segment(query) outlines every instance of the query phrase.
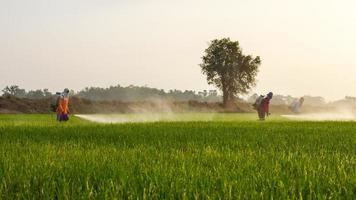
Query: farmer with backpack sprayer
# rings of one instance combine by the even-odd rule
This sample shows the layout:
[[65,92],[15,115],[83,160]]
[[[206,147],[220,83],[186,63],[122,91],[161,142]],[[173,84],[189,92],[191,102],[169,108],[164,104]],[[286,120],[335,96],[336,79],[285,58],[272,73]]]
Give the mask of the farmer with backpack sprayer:
[[265,98],[263,95],[262,95],[258,97],[253,105],[254,109],[256,109],[258,113],[258,114],[260,120],[265,120],[266,115],[268,116],[270,115],[269,110],[269,105],[270,101],[273,97],[273,93],[271,92],[269,92]]
[[300,114],[301,110],[301,108],[304,102],[304,98],[302,97],[298,100],[299,99],[294,100],[290,106],[289,107],[292,112],[296,114]]
[[68,107],[69,97],[69,89],[66,88],[60,96],[58,101],[57,114],[57,120],[61,122],[64,121],[68,121],[69,119],[69,115],[68,117],[69,111]]

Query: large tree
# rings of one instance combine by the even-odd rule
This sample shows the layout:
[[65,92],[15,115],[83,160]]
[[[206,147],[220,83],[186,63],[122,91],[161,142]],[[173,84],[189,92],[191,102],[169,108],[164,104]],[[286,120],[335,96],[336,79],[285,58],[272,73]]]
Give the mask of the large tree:
[[230,38],[225,38],[221,39],[217,39],[213,40],[205,51],[200,66],[203,72],[207,77],[208,84],[213,84],[223,92],[223,104],[226,106],[230,105],[234,100],[238,94],[245,94],[255,85],[258,68],[261,63],[260,57],[254,57],[250,55],[243,55],[243,54],[238,41],[231,41]]

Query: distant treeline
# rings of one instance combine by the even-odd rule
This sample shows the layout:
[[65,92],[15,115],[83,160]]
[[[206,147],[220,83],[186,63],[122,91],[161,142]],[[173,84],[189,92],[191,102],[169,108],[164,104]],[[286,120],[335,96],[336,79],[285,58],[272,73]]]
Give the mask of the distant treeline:
[[205,90],[198,92],[190,90],[180,91],[182,90],[170,90],[166,92],[162,89],[151,88],[144,86],[134,86],[132,85],[125,87],[118,85],[116,86],[111,86],[107,88],[93,87],[88,87],[80,91],[75,94],[76,96],[96,101],[109,100],[115,100],[124,102],[128,102],[147,101],[158,99],[162,100],[179,101],[177,102],[186,101],[190,101],[219,102],[222,97],[218,94],[216,90]]
[[[192,101],[207,102],[222,102],[222,96],[215,90],[207,90],[199,91],[187,90],[183,91],[179,90],[172,90],[166,91],[162,89],[151,88],[144,86],[134,86],[132,85],[125,87],[118,85],[116,86],[111,86],[107,88],[95,87],[88,87],[78,92],[71,91],[71,95],[80,98],[82,98],[94,101],[110,101],[133,102],[160,100],[164,100],[180,102]],[[37,99],[50,98],[53,94],[47,89],[40,89],[27,91],[16,85],[7,86],[1,91],[3,92],[2,96],[12,96],[20,98]],[[303,105],[314,106],[318,106],[333,105],[337,106],[346,105],[356,105],[356,98],[347,96],[341,100],[331,102],[327,102],[323,97],[313,96],[303,96],[305,100]],[[272,105],[289,105],[298,98],[288,95],[274,95],[273,99],[271,102]],[[253,94],[245,100],[239,98],[239,101],[246,101],[252,104],[258,96],[258,94]]]
[[[118,85],[116,86],[111,86],[107,88],[93,87],[88,87],[78,92],[71,91],[71,96],[74,96],[94,101],[116,101],[129,102],[150,101],[158,99],[161,100],[165,100],[182,102],[189,101],[216,102],[220,102],[222,98],[217,92],[216,90],[205,90],[197,92],[192,90],[187,90],[183,91],[179,90],[170,90],[166,92],[162,89],[151,88],[144,86],[134,86],[132,85],[125,87]],[[21,89],[18,85],[13,85],[11,86],[7,86],[1,91],[3,92],[2,96],[12,96],[20,98],[36,99],[47,98],[53,95],[48,89],[39,90],[31,90],[27,92],[25,89]]]
[[45,89],[41,90],[41,89],[26,91],[25,89],[21,89],[20,87],[16,85],[11,85],[13,86],[7,86],[1,91],[3,92],[2,96],[4,97],[8,96],[12,96],[20,98],[37,99],[49,98],[50,97],[53,95],[48,89]]

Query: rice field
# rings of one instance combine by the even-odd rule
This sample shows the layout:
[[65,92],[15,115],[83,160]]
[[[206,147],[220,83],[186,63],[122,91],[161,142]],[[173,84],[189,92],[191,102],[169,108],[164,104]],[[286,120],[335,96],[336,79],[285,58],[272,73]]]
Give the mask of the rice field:
[[[96,123],[73,116],[68,123],[56,123],[53,115],[0,115],[0,199],[7,199],[356,199],[356,122],[348,121],[292,121],[276,115],[264,122],[257,121],[255,114],[197,114],[191,113],[159,118],[151,122],[146,120],[136,121],[125,120],[130,123]],[[127,115],[116,115],[128,119],[138,117]]]

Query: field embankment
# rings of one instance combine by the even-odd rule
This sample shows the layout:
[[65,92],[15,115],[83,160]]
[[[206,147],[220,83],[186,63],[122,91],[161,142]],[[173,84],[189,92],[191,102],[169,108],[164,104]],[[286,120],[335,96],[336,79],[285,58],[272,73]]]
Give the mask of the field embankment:
[[[71,113],[76,114],[83,113],[87,114],[100,113],[139,113],[162,112],[234,112],[252,112],[253,110],[250,104],[243,102],[238,102],[235,106],[228,109],[224,108],[221,103],[213,103],[193,101],[182,102],[166,101],[154,99],[150,101],[134,102],[106,101],[93,101],[86,99],[75,97],[71,97],[69,106]],[[50,108],[51,99],[30,99],[11,97],[0,97],[0,113],[23,113],[27,114],[46,113],[51,113]]]
[[[224,108],[221,103],[215,102],[204,102],[194,101],[178,102],[153,99],[151,101],[133,102],[109,101],[92,101],[84,98],[72,97],[69,105],[71,114],[95,114],[132,113],[180,113],[184,112],[223,113],[256,113],[251,104],[242,100],[235,102],[236,104],[228,108]],[[47,114],[51,113],[50,107],[51,99],[30,99],[11,97],[0,97],[0,114]],[[356,115],[356,107],[349,105],[332,105],[312,106],[306,105],[302,107],[302,113],[304,114],[336,116],[341,116],[338,118],[345,118],[345,116]],[[287,105],[278,105],[270,104],[270,111],[274,114],[292,115],[293,114]],[[300,115],[299,118],[303,118]]]

